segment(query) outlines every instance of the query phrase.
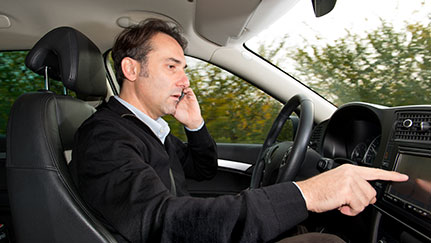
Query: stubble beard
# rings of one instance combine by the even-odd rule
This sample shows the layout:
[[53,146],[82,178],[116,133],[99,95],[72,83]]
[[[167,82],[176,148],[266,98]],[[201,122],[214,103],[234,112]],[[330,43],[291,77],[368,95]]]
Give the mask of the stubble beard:
[[161,116],[168,115],[175,115],[177,107],[178,102],[175,102],[171,100],[167,101],[169,102],[166,102],[163,108],[164,114]]

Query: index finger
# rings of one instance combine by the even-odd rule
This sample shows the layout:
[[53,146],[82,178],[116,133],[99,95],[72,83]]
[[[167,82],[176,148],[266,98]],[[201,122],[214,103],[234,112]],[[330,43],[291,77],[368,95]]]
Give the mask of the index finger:
[[368,181],[377,180],[395,181],[398,182],[407,181],[409,177],[405,174],[400,173],[393,171],[388,171],[376,168],[360,167],[357,172],[359,173],[361,177]]
[[194,96],[194,94],[193,90],[189,87],[183,89],[184,94],[188,96],[189,97]]

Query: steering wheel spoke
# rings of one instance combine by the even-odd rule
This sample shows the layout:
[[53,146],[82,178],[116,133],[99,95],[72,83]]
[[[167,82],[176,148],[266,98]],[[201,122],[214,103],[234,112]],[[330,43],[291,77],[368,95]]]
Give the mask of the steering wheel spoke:
[[[250,188],[256,188],[267,185],[287,181],[293,180],[298,173],[304,159],[312,130],[314,117],[314,105],[312,101],[303,95],[299,94],[291,98],[282,109],[275,120],[266,138],[259,155],[253,171]],[[288,144],[284,142],[280,144],[276,144],[276,140],[281,131],[283,126],[295,109],[300,106],[301,107],[301,111],[299,123],[296,135],[293,144]],[[280,168],[274,168],[275,163]]]

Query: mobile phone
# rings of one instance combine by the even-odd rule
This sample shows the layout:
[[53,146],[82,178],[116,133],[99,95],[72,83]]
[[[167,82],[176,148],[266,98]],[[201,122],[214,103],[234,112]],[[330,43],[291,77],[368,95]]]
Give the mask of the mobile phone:
[[184,96],[185,95],[184,91],[182,91],[178,101],[182,101],[181,100]]

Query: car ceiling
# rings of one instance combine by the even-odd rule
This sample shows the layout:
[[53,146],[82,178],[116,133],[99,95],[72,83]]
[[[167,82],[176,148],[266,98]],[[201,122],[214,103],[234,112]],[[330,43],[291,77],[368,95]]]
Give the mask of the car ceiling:
[[257,86],[274,97],[284,102],[297,93],[307,94],[316,104],[315,119],[319,121],[326,119],[334,112],[335,107],[320,96],[303,85],[258,57],[251,55],[243,46],[244,42],[270,26],[274,22],[287,13],[300,0],[150,0],[42,0],[2,0],[0,14],[0,50],[29,50],[45,34],[56,27],[65,26],[74,27],[89,37],[104,52],[112,47],[114,39],[124,26],[138,22],[147,18],[154,17],[171,20],[180,24],[189,43],[185,54],[213,63],[232,72]]
[[74,27],[89,37],[103,52],[111,48],[116,35],[121,31],[123,27],[151,17],[170,20],[180,24],[189,43],[185,53],[189,55],[215,64],[238,75],[261,88],[283,102],[298,93],[306,93],[319,107],[316,111],[316,117],[318,121],[325,119],[335,110],[334,106],[315,93],[310,90],[281,71],[274,68],[263,60],[248,53],[243,46],[244,42],[268,27],[277,20],[288,12],[300,0],[150,0],[32,0],[2,0],[0,14],[0,50],[29,50],[45,34],[56,27],[65,26]]
[[116,35],[120,32],[122,27],[149,17],[155,17],[173,20],[181,25],[190,44],[187,51],[198,55],[203,59],[209,58],[214,50],[222,46],[239,45],[252,36],[265,28],[280,17],[299,0],[216,0],[128,0],[117,1],[109,0],[36,0],[32,1],[24,0],[7,0],[2,2],[2,7],[0,11],[0,50],[18,50],[31,48],[38,39],[51,29],[61,26],[71,26],[81,31],[96,43],[102,51],[110,48]]

